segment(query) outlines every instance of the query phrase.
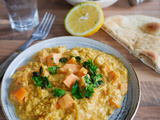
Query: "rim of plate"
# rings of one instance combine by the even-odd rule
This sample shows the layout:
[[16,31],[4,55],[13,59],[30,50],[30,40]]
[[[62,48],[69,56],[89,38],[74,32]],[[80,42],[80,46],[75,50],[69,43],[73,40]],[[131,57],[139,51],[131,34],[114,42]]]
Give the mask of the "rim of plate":
[[110,47],[120,54],[130,65],[132,70],[133,70],[135,76],[138,84],[137,83],[138,87],[137,85],[139,91],[138,92],[138,101],[136,105],[133,113],[129,119],[132,120],[133,120],[133,119],[135,116],[138,110],[141,98],[141,87],[140,82],[137,75],[135,70],[133,66],[127,59],[128,58],[126,58],[117,50],[111,46],[103,42],[99,41],[95,39],[85,37],[71,36],[59,36],[61,37],[57,37],[44,40],[34,44],[35,45],[33,45],[29,47],[25,50],[20,53],[10,64],[6,70],[6,71],[3,76],[2,79],[0,89],[0,102],[3,113],[5,116],[7,120],[9,120],[8,116],[7,115],[5,110],[4,109],[4,105],[2,103],[2,86],[4,82],[4,77],[5,77],[7,72],[11,65],[12,64],[14,63],[15,59],[29,49],[31,49],[38,45],[43,43],[43,42],[45,43],[51,41],[53,41],[55,39],[65,38],[63,39],[68,38],[73,38],[71,39],[76,38],[74,39],[78,38],[81,39],[85,39],[87,40],[96,42],[100,44],[107,45],[109,47]]

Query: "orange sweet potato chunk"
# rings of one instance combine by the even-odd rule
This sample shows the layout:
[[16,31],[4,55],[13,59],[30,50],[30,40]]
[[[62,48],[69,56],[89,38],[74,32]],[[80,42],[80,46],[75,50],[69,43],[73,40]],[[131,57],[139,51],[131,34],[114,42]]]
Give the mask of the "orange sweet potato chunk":
[[61,108],[67,108],[72,106],[74,102],[74,101],[70,95],[68,94],[66,94],[58,100],[58,103]]
[[27,94],[27,90],[25,88],[21,87],[15,91],[14,92],[10,94],[11,99],[15,102],[21,103]]
[[67,63],[70,63],[75,64],[76,62],[76,61],[75,57],[72,57],[72,59],[71,57]]
[[87,75],[88,71],[86,68],[82,67],[79,71],[77,75],[78,76],[82,76]]
[[51,55],[47,56],[47,62],[48,66],[54,66],[54,64],[58,64],[59,63],[59,59],[62,57],[62,53],[52,53],[54,54],[49,54]]
[[121,83],[123,84],[119,84],[119,88],[121,91],[121,92],[123,95],[126,94],[126,93],[128,89],[128,84],[126,83]]
[[111,68],[106,62],[104,63],[100,66],[101,71],[104,73],[108,72],[107,73],[111,70]]
[[76,81],[77,79],[79,81],[80,80],[77,76],[72,73],[71,73],[67,76],[66,76],[63,82],[67,87],[71,89],[73,85]]
[[112,80],[119,79],[120,76],[114,71],[113,70],[108,72],[109,80]]
[[60,72],[65,73],[70,73],[77,74],[81,68],[81,66],[76,64],[65,64],[61,69],[60,67]]
[[121,106],[119,102],[112,98],[109,100],[110,104],[114,105],[116,108],[120,108]]

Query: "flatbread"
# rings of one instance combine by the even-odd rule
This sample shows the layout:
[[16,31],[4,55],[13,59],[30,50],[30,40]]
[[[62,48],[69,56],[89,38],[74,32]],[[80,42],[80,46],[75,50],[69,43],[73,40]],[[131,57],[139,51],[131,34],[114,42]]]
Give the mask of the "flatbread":
[[117,41],[120,43],[135,56],[141,60],[141,61],[147,65],[152,68],[160,74],[160,19],[148,16],[138,15],[131,15],[127,16],[115,15],[117,16],[112,16],[104,19],[104,22],[101,28]]

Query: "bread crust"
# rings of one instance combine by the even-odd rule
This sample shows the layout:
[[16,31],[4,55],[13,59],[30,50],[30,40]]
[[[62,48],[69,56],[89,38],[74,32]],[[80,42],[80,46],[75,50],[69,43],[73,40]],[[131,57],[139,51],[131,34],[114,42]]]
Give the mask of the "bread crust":
[[133,15],[127,16],[117,15],[115,16],[110,16],[112,17],[105,18],[104,22],[101,28],[106,32],[118,42],[121,44],[135,56],[141,60],[141,61],[147,65],[152,68],[159,73],[160,73],[160,19],[148,16],[138,15]]

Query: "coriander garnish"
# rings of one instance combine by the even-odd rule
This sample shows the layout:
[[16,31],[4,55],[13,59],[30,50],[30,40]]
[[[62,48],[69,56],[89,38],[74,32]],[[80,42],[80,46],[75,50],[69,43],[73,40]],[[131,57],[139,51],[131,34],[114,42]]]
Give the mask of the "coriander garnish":
[[59,88],[57,88],[51,92],[54,93],[54,97],[61,97],[65,95],[66,93],[66,91]]
[[50,67],[48,67],[50,74],[53,75],[57,73],[57,69],[60,67],[54,66]]
[[72,95],[78,99],[82,99],[83,98],[83,94],[82,93],[80,90],[79,85],[78,87],[79,83],[77,80],[74,85],[72,87]]
[[46,89],[47,87],[51,88],[54,86],[51,85],[49,79],[48,81],[48,77],[44,76],[43,75],[43,69],[44,68],[40,67],[39,72],[33,72],[33,79],[35,83],[35,87],[36,85],[38,87],[39,85],[42,89]]

